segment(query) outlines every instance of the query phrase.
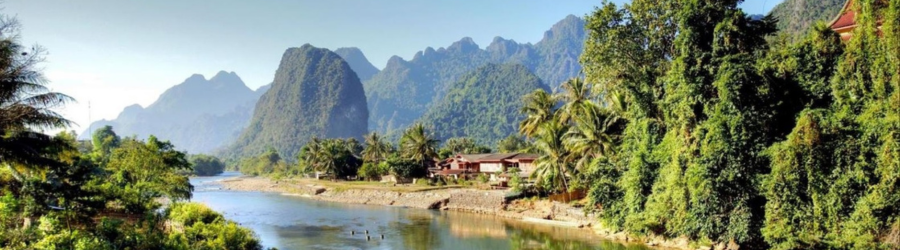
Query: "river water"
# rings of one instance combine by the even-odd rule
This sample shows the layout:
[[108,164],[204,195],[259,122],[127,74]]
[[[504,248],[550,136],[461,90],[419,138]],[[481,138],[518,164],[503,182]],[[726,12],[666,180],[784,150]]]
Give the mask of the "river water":
[[238,173],[229,172],[219,176],[190,178],[195,187],[193,201],[203,203],[222,214],[227,218],[253,230],[260,238],[264,246],[282,249],[402,249],[422,250],[481,249],[499,250],[506,249],[563,249],[650,250],[642,246],[626,246],[616,243],[602,240],[585,230],[532,224],[519,221],[467,213],[367,205],[359,205],[325,202],[271,193],[224,191],[216,181],[234,176]]

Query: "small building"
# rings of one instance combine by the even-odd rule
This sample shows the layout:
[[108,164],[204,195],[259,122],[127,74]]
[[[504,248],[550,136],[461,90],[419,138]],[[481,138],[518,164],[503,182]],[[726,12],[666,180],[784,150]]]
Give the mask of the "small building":
[[[830,22],[831,29],[840,34],[842,40],[846,41],[850,40],[852,36],[852,31],[857,27],[856,18],[857,10],[855,4],[856,0],[847,0],[842,8],[839,12],[837,16]],[[881,30],[881,21],[878,22],[879,26],[878,29]],[[877,1],[884,1],[882,0],[874,0]]]
[[509,176],[505,175],[513,169],[517,169],[521,177],[527,178],[535,170],[534,163],[538,156],[533,154],[509,153],[503,154],[459,154],[451,158],[444,161],[444,165],[437,165],[432,172],[432,176],[444,176],[461,177],[469,175],[484,174],[489,175],[492,181],[507,181]]

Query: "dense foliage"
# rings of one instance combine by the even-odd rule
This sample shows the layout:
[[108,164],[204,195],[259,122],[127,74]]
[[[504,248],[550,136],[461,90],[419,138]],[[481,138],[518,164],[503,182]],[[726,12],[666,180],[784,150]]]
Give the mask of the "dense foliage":
[[316,48],[308,44],[298,48],[291,48],[285,51],[270,90],[262,96],[257,104],[250,124],[239,137],[221,156],[232,159],[257,155],[273,147],[281,155],[292,158],[298,154],[303,146],[313,137],[328,138],[356,138],[360,141],[367,132],[368,111],[363,87],[356,75],[341,57],[326,49]]
[[457,154],[481,154],[490,153],[492,150],[488,147],[483,145],[479,145],[476,141],[470,138],[466,137],[455,137],[446,140],[438,151],[437,155],[439,159],[446,159],[451,157]]
[[245,175],[255,176],[275,173],[276,174],[289,174],[289,166],[282,158],[275,149],[271,148],[265,152],[256,156],[243,158],[239,161],[238,170]]
[[[233,72],[220,71],[210,79],[198,74],[192,75],[183,82],[168,89],[153,103],[145,108],[135,104],[125,108],[116,119],[93,122],[87,129],[96,129],[105,126],[111,126],[122,135],[134,135],[144,140],[152,135],[168,139],[190,153],[209,153],[234,140],[242,129],[248,125],[254,107],[262,92],[249,89],[241,79]],[[90,130],[85,130],[82,135],[82,139],[89,139]]]
[[517,130],[516,123],[524,117],[518,110],[522,105],[522,96],[537,89],[550,90],[538,78],[525,67],[520,65],[500,65],[490,64],[479,68],[461,77],[459,82],[455,83],[441,101],[434,104],[423,116],[419,121],[433,127],[438,139],[444,140],[454,137],[468,137],[483,145],[494,145]]
[[363,150],[359,142],[354,139],[331,139],[321,140],[317,138],[313,138],[302,148],[298,158],[299,167],[302,173],[308,173],[317,172],[326,174],[333,179],[339,177],[343,178],[349,176],[356,175],[362,163],[360,158],[360,154]]
[[836,18],[840,10],[848,0],[785,0],[777,5],[771,10],[770,14],[780,21],[777,26],[780,32],[796,38],[801,38],[814,26],[816,22],[829,22]]
[[747,17],[737,6],[742,1],[634,1],[621,7],[606,3],[588,17],[589,36],[582,59],[586,85],[574,79],[563,84],[562,92],[553,95],[540,91],[527,95],[520,133],[535,140],[535,146],[542,155],[535,176],[541,189],[561,192],[579,186],[589,187],[591,200],[604,226],[636,234],[654,234],[669,237],[685,237],[701,244],[741,245],[741,249],[897,249],[900,245],[900,194],[898,190],[900,109],[900,1],[858,1],[857,27],[851,40],[845,43],[826,26],[817,26],[798,42],[769,44],[765,37],[776,32],[776,19]]
[[[190,198],[192,189],[186,176],[179,174],[191,168],[184,153],[175,150],[171,143],[157,140],[153,135],[146,142],[132,138],[118,138],[113,131],[97,131],[94,141],[107,142],[120,142],[106,147],[95,147],[92,152],[82,153],[77,151],[74,133],[61,133],[52,139],[58,144],[42,154],[60,163],[13,174],[10,170],[0,171],[0,237],[0,246],[4,249],[232,249],[262,249],[252,232],[224,219],[218,214],[199,204],[185,204],[180,202]],[[176,212],[159,213],[163,200],[174,202],[166,209]],[[185,214],[180,207],[204,210],[204,214]],[[203,224],[177,224],[181,221],[204,221]],[[23,182],[15,181],[14,175],[20,176]],[[206,220],[210,217],[217,217],[214,221]],[[171,227],[172,223],[185,226]]]
[[192,174],[200,176],[212,176],[220,174],[225,170],[225,163],[219,159],[213,156],[207,155],[194,155],[190,157],[190,161],[192,169],[193,169]]
[[577,61],[582,49],[585,33],[583,20],[574,16],[569,16],[556,24],[544,34],[543,39],[535,44],[522,44],[498,37],[483,50],[470,38],[465,38],[445,48],[434,49],[430,47],[417,53],[411,60],[407,61],[395,56],[389,60],[385,68],[365,83],[371,117],[369,124],[371,130],[386,133],[402,130],[414,123],[434,104],[440,101],[456,83],[461,81],[463,76],[478,68],[490,63],[498,64],[509,63],[523,65],[549,85],[554,86],[564,80],[578,75],[581,68]]
[[186,176],[178,174],[191,168],[184,153],[176,150],[172,144],[152,136],[145,141],[134,138],[119,138],[109,125],[96,131],[90,146],[77,142],[75,133],[63,132],[53,137],[34,131],[34,129],[63,129],[70,122],[51,110],[72,100],[68,96],[49,91],[42,74],[36,67],[44,54],[38,47],[28,50],[18,42],[17,21],[0,16],[0,119],[0,163],[4,168],[0,169],[0,249],[65,249],[88,250],[139,249],[262,249],[253,233],[230,222],[206,208],[204,218],[214,215],[220,218],[204,227],[195,225],[191,228],[172,228],[167,226],[173,215],[182,220],[195,220],[196,214],[159,213],[163,200],[172,202],[170,208],[185,206],[203,208],[197,204],[184,205],[179,203],[191,197],[192,188]]

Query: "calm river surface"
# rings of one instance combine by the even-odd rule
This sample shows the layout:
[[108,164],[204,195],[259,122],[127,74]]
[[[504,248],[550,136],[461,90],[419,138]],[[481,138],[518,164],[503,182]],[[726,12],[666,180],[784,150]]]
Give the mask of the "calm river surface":
[[[601,240],[584,230],[537,225],[517,221],[465,213],[366,205],[358,205],[324,202],[270,193],[229,191],[220,189],[217,180],[237,176],[237,173],[227,173],[214,177],[198,177],[190,179],[195,188],[193,201],[206,204],[226,217],[256,232],[264,246],[284,249],[412,249],[416,250],[435,249],[593,249],[616,250],[648,250],[649,248],[638,246],[624,246],[620,244]],[[366,240],[365,230],[369,231],[372,240]],[[356,235],[351,235],[350,231],[356,231]]]

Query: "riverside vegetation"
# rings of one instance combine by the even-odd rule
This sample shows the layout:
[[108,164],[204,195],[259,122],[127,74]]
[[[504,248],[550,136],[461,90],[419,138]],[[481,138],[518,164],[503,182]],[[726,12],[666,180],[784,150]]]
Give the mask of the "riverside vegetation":
[[[900,249],[900,56],[900,0],[856,1],[858,26],[851,40],[843,43],[838,35],[820,22],[796,42],[769,38],[777,34],[777,20],[771,16],[760,18],[750,17],[737,7],[742,1],[635,0],[620,7],[606,2],[587,17],[587,39],[581,59],[584,76],[563,82],[557,93],[539,89],[524,96],[519,131],[526,139],[512,137],[502,141],[503,147],[522,144],[520,149],[540,153],[533,176],[535,187],[548,193],[587,189],[589,205],[584,208],[597,214],[602,227],[632,235],[687,239],[694,245],[748,249]],[[371,152],[358,156],[355,144],[333,140],[333,145],[306,144],[295,169],[321,170],[338,176],[356,171],[363,177],[394,171],[389,159],[407,160],[421,171],[436,154],[439,140],[420,123],[405,130],[396,150],[373,133],[359,152]]]
[[[854,1],[858,12],[853,38],[845,42],[824,24],[815,25],[796,41],[770,39],[779,29],[774,17],[752,18],[738,8],[741,0],[634,0],[624,6],[604,3],[586,18],[586,40],[579,62],[584,76],[561,82],[556,92],[542,87],[522,97],[518,133],[497,142],[497,151],[538,153],[532,186],[543,194],[588,190],[586,210],[596,214],[602,227],[631,235],[688,239],[695,246],[715,245],[745,249],[900,249],[900,36],[900,0]],[[145,140],[122,138],[106,127],[95,133],[93,147],[80,146],[69,132],[50,137],[31,129],[65,127],[69,122],[48,109],[71,100],[63,94],[49,92],[34,67],[41,53],[26,51],[13,38],[14,25],[8,22],[1,30],[0,67],[7,69],[0,85],[0,163],[4,164],[0,205],[0,246],[27,249],[147,249],[260,248],[252,233],[199,205],[178,203],[190,197],[191,188],[183,174],[191,166],[186,155],[152,136]],[[337,74],[303,73],[308,79],[340,79],[320,89],[293,84],[295,79],[280,73],[272,88],[296,90],[264,94],[249,132],[230,150],[231,156],[259,154],[239,164],[242,172],[279,178],[321,171],[333,179],[355,176],[370,179],[389,173],[406,178],[422,177],[436,156],[489,151],[481,138],[466,138],[469,132],[449,135],[442,149],[439,134],[421,122],[405,127],[396,146],[378,132],[362,136],[368,116],[365,102],[339,104],[334,98],[314,101],[313,106],[287,117],[261,115],[274,112],[276,100],[302,103],[279,93],[338,89],[362,98],[361,85],[349,66],[332,53],[306,46],[286,52],[284,66],[297,67],[307,58],[326,58],[325,63],[308,67]],[[332,120],[321,117],[292,132],[282,125],[317,112],[330,114],[346,106],[354,133],[341,136],[324,131]],[[469,39],[451,46],[452,50],[478,52]],[[443,98],[446,88],[431,88],[419,94],[435,99]],[[462,89],[449,96],[472,97],[476,89]],[[372,81],[386,81],[389,69],[374,74]],[[379,130],[416,119],[376,124]],[[401,68],[406,62],[392,58],[388,68]],[[161,199],[175,201],[160,214]],[[389,120],[388,112],[377,112],[378,121]],[[278,139],[279,145],[263,145],[266,139]],[[455,82],[457,77],[445,76],[439,82]],[[443,52],[426,50],[422,58]],[[351,139],[318,139],[316,135]],[[415,116],[426,113],[423,106]]]
[[18,24],[15,19],[0,16],[0,122],[0,211],[0,248],[11,249],[261,249],[259,242],[251,231],[225,219],[220,215],[200,204],[182,202],[191,197],[192,188],[187,177],[178,172],[190,171],[191,166],[185,154],[176,150],[172,144],[152,136],[145,140],[117,137],[110,127],[101,128],[94,135],[92,144],[77,143],[75,132],[63,132],[51,137],[34,130],[66,128],[71,122],[51,110],[74,100],[70,97],[49,90],[41,72],[37,68],[45,53],[40,47],[23,47],[18,40]]

